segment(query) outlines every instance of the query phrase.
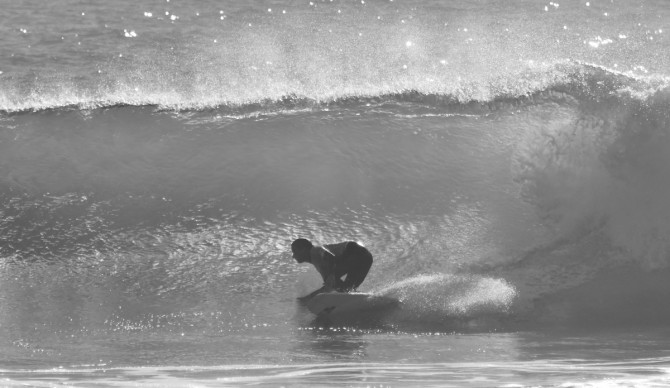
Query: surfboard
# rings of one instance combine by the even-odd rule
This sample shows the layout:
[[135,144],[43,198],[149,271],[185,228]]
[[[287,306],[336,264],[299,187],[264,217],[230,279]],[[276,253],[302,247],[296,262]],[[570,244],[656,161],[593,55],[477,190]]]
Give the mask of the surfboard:
[[318,294],[307,301],[306,305],[310,312],[319,316],[330,315],[339,315],[356,314],[390,308],[400,303],[397,299],[390,297],[365,293],[350,293],[331,292]]

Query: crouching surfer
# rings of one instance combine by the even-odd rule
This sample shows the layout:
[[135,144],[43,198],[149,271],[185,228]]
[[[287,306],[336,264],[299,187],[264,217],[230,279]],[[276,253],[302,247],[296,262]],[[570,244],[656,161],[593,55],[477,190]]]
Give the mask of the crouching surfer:
[[[373,262],[373,257],[367,249],[355,242],[351,241],[320,246],[314,246],[308,239],[298,238],[291,245],[293,256],[298,263],[312,263],[323,279],[324,285],[310,294],[299,299],[305,301],[320,293],[333,291],[344,292],[355,291],[365,279]],[[346,274],[346,279],[342,279]]]

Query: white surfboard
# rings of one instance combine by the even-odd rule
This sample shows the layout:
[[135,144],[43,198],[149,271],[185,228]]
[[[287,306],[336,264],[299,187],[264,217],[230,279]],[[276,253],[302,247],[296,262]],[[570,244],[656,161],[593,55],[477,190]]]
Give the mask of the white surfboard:
[[318,294],[307,301],[306,306],[313,313],[320,316],[327,315],[333,315],[356,314],[393,307],[399,303],[397,299],[390,297],[364,293],[350,293],[331,292]]

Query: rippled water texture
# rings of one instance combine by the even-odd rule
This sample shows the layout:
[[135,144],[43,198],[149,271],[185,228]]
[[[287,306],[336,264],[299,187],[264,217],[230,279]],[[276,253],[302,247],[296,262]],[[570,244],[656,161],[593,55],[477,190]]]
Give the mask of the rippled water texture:
[[[5,4],[0,15],[0,265],[0,385],[145,386],[343,385],[364,386],[661,386],[670,384],[667,337],[669,284],[670,180],[669,12],[663,1],[468,2],[364,1],[263,2],[123,1],[112,3],[59,0],[55,2],[17,1]],[[353,317],[316,318],[295,299],[321,286],[318,274],[308,265],[297,265],[289,253],[290,242],[299,236],[324,244],[356,239],[373,253],[375,263],[360,290],[399,299],[398,306]]]

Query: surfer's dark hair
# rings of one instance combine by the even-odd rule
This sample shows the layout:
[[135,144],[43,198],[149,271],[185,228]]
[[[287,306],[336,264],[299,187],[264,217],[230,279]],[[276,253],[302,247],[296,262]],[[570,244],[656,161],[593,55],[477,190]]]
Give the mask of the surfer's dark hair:
[[308,249],[313,247],[313,244],[308,240],[303,238],[299,238],[299,239],[294,240],[291,245],[291,249],[294,251],[299,250]]

